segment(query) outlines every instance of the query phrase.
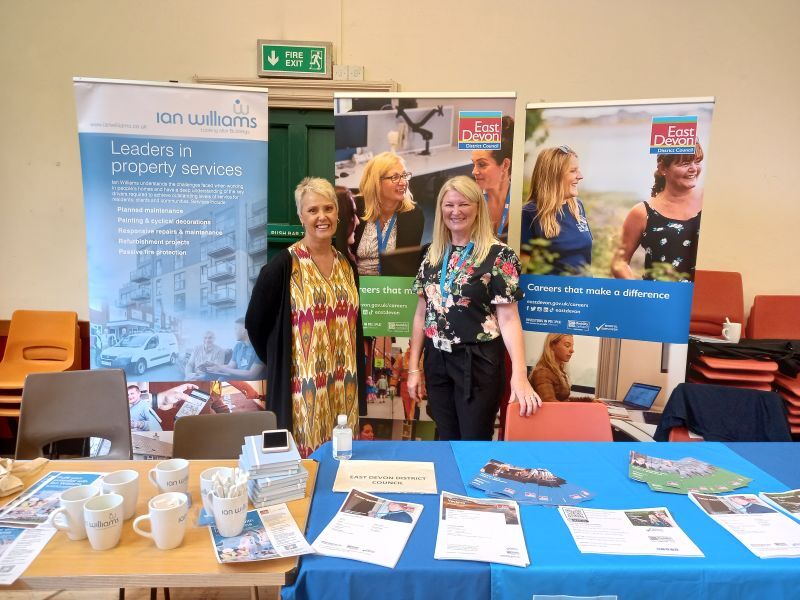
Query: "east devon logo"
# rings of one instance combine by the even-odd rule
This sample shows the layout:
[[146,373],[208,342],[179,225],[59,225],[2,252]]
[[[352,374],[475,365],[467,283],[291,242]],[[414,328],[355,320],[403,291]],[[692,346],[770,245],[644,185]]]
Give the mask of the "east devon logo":
[[459,111],[458,134],[458,148],[464,150],[499,150],[501,146],[502,114],[500,111]]
[[697,141],[697,116],[690,116],[672,117],[667,116],[663,117],[653,117],[652,121],[650,143],[650,154],[694,154]]

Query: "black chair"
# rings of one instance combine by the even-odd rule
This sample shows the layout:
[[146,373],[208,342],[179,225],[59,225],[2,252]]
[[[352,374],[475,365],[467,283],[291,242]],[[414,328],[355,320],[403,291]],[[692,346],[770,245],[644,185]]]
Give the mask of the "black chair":
[[120,460],[132,460],[130,420],[125,373],[120,369],[104,369],[91,371],[76,371],[30,374],[25,380],[22,396],[21,410],[15,455],[16,459],[31,459],[44,456],[44,448],[62,440],[101,438],[110,441],[110,451],[104,455],[91,457],[97,459]]
[[189,459],[237,459],[241,453],[241,447],[246,436],[259,435],[265,430],[276,429],[276,415],[269,411],[242,412],[187,416],[181,417],[175,421],[173,437],[173,457]]

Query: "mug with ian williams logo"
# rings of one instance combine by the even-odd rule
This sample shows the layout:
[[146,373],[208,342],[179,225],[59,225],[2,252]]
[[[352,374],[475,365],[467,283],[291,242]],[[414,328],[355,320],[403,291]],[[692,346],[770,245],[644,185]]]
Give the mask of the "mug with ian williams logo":
[[123,498],[120,494],[111,493],[93,497],[84,504],[84,522],[87,536],[93,550],[105,550],[115,547],[119,542],[121,536],[123,520]]
[[171,492],[179,492],[188,493],[189,471],[189,462],[181,458],[174,458],[158,463],[154,468],[149,471],[148,476],[150,480],[162,493]]

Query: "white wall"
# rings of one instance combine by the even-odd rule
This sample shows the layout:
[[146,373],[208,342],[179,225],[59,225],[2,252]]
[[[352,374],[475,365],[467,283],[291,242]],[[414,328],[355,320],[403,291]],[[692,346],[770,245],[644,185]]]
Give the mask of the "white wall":
[[[405,91],[518,91],[521,125],[524,102],[696,96],[717,96],[698,268],[742,271],[747,305],[755,293],[800,293],[800,271],[795,266],[798,209],[794,173],[800,163],[797,58],[800,54],[800,3],[788,0],[710,2],[699,0],[690,5],[657,3],[637,0],[551,2],[526,0],[487,3],[474,0],[408,1],[398,4],[357,0],[322,1],[113,0],[0,0],[0,129],[0,319],[7,319],[15,308],[71,309],[88,318],[85,243],[78,149],[71,78],[76,75],[128,79],[190,81],[192,76],[255,77],[257,38],[333,40],[341,63],[363,64],[368,80],[396,79]],[[516,164],[521,164],[523,127],[518,128]]]

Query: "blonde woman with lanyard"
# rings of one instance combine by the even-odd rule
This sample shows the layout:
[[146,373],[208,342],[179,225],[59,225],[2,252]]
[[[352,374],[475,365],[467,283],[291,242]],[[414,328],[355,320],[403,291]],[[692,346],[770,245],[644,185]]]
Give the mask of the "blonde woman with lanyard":
[[[424,367],[429,410],[436,423],[440,440],[491,440],[505,382],[503,348],[507,349],[511,358],[511,402],[519,401],[521,415],[528,416],[542,404],[527,380],[522,331],[516,303],[523,295],[519,287],[520,264],[514,252],[495,238],[481,190],[470,177],[460,176],[446,181],[438,196],[433,240],[419,269],[413,288],[419,297],[412,330],[409,365],[417,366],[424,346]],[[412,368],[408,373],[408,389],[412,399],[419,399],[421,392],[419,368]]]

